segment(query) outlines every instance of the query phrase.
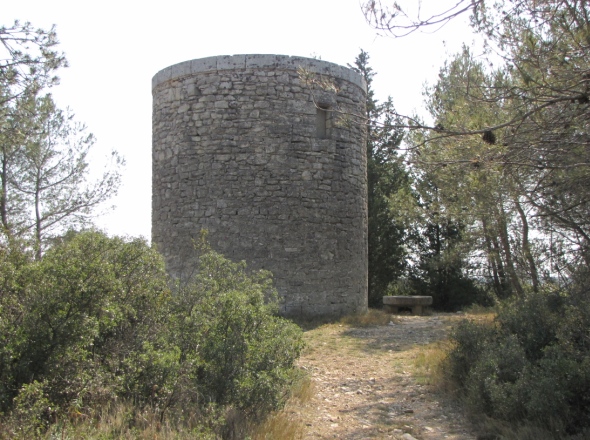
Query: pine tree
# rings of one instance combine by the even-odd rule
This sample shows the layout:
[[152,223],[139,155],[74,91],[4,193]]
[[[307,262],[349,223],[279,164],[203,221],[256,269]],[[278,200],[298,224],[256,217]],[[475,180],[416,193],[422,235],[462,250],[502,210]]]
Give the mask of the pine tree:
[[398,149],[403,137],[403,130],[395,128],[395,111],[391,97],[383,103],[378,103],[374,96],[374,92],[371,86],[374,73],[369,64],[369,55],[362,49],[355,61],[355,68],[367,81],[367,109],[368,131],[367,146],[368,204],[369,306],[378,307],[382,304],[382,296],[386,295],[388,286],[403,274],[406,264],[404,241],[406,237],[405,227],[391,207],[390,198],[398,191],[409,188],[409,178],[398,153]]

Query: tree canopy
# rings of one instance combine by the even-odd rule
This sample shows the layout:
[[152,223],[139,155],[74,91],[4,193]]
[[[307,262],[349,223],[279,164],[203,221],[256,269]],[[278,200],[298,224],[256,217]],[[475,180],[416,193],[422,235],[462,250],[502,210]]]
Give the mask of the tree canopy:
[[123,162],[116,152],[112,153],[110,162],[104,172],[95,180],[90,179],[88,155],[95,141],[92,134],[87,133],[85,126],[75,120],[71,111],[58,108],[49,92],[50,88],[58,84],[57,70],[67,65],[65,58],[57,49],[58,42],[55,30],[34,29],[29,22],[22,24],[17,21],[10,27],[0,27],[0,220],[3,236],[9,239],[18,238],[31,239],[39,257],[45,244],[55,233],[62,233],[70,227],[87,224],[94,207],[108,199],[117,191],[120,179],[119,168]]
[[391,98],[382,103],[376,101],[371,85],[375,73],[369,64],[369,54],[362,50],[355,60],[354,68],[367,80],[367,119],[378,123],[369,125],[367,140],[368,223],[368,294],[370,306],[381,306],[382,296],[386,294],[389,285],[403,274],[406,268],[406,250],[404,245],[407,235],[404,224],[395,211],[390,209],[390,200],[405,191],[409,191],[409,178],[397,150],[403,138],[403,130],[394,128],[389,116],[395,112]]
[[[429,90],[428,109],[433,120],[432,124],[426,124],[416,117],[405,117],[403,126],[415,133],[411,147],[413,163],[423,167],[452,167],[457,177],[478,168],[480,179],[491,179],[494,171],[506,204],[513,206],[520,222],[525,212],[546,233],[560,237],[563,245],[588,265],[590,236],[590,139],[588,133],[588,123],[590,72],[590,5],[576,0],[506,1],[489,2],[483,1],[458,2],[454,8],[426,18],[411,14],[409,10],[396,3],[388,8],[381,2],[365,2],[365,11],[372,24],[397,37],[405,32],[448,21],[461,14],[470,13],[472,27],[484,38],[487,49],[483,56],[476,58],[468,51],[441,69],[438,83]],[[482,183],[485,187],[492,187],[491,182]]]

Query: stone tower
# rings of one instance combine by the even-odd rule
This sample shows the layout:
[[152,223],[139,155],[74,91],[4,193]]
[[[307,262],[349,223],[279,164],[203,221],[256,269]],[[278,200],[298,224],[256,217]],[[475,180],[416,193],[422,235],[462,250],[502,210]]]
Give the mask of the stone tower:
[[[365,115],[366,84],[360,75],[348,68],[319,60],[278,55],[235,55],[198,59],[173,65],[157,73],[153,79],[153,167],[152,240],[163,255],[170,273],[177,276],[190,271],[194,254],[192,242],[205,227],[212,247],[232,260],[246,260],[250,268],[270,270],[282,300],[282,313],[286,316],[334,316],[365,311],[367,307],[367,186],[364,124],[350,115]],[[302,80],[301,68],[310,77],[329,86],[315,87]]]

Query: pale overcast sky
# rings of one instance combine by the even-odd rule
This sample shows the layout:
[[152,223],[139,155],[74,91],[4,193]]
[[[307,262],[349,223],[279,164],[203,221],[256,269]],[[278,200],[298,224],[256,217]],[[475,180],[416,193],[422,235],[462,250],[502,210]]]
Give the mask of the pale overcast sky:
[[[448,55],[459,51],[462,41],[469,42],[473,38],[464,22],[456,21],[434,34],[417,33],[401,39],[381,37],[365,22],[359,0],[238,0],[148,1],[13,0],[3,2],[1,25],[10,26],[15,19],[31,22],[35,27],[47,28],[56,24],[61,50],[66,54],[70,67],[60,71],[61,85],[52,91],[61,107],[69,106],[97,138],[95,152],[103,156],[115,148],[126,160],[121,190],[112,201],[116,206],[116,210],[96,220],[97,225],[112,234],[150,237],[151,221],[151,79],[159,70],[182,61],[210,56],[253,53],[293,55],[318,58],[343,65],[351,64],[362,48],[370,54],[371,65],[377,73],[374,83],[377,98],[383,100],[391,94],[399,111],[409,113],[421,107],[423,83],[435,81],[439,68]],[[441,0],[425,0],[426,3],[441,4]]]

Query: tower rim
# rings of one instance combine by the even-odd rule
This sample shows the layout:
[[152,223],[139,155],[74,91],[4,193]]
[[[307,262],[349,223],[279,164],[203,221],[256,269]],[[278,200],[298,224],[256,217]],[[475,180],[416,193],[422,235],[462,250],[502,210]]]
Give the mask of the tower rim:
[[252,69],[256,70],[263,69],[286,70],[291,71],[301,68],[316,74],[325,75],[347,81],[357,86],[366,94],[368,85],[362,75],[351,68],[327,61],[298,56],[271,54],[238,54],[236,55],[223,55],[200,58],[185,61],[166,67],[154,75],[152,79],[152,92],[160,85],[169,81],[200,73],[210,72],[229,71]]

